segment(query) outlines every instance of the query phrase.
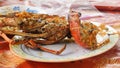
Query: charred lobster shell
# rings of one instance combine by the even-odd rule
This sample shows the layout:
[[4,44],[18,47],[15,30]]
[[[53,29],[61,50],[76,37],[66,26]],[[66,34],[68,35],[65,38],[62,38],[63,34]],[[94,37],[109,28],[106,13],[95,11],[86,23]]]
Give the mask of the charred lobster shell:
[[[27,38],[31,38],[35,40],[33,41],[39,42],[41,44],[51,44],[55,43],[64,38],[65,38],[69,31],[69,27],[67,22],[65,18],[66,17],[60,17],[56,15],[40,14],[31,13],[25,12],[16,12],[14,13],[10,13],[6,15],[0,15],[0,21],[2,25],[1,26],[2,28],[0,30],[1,31],[7,34],[16,35],[27,36]],[[42,39],[36,40],[36,37],[38,38],[38,37]],[[22,32],[19,32],[19,30],[22,30]]]

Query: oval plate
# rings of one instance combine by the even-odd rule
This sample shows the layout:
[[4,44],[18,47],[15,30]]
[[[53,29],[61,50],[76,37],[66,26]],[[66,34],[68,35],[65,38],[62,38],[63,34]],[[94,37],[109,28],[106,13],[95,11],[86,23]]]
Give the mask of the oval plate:
[[[81,47],[75,43],[74,42],[68,43],[67,42],[67,46],[65,50],[62,54],[58,55],[56,55],[42,51],[38,49],[31,49],[25,46],[23,45],[25,44],[14,45],[10,45],[10,50],[16,55],[22,58],[33,61],[44,62],[66,62],[80,60],[95,56],[103,53],[109,50],[114,47],[114,46],[118,40],[119,39],[119,35],[117,34],[113,35],[111,35],[110,38],[110,42],[106,45],[105,45],[98,49],[94,50],[89,50],[82,47]],[[26,6],[18,5],[11,5],[13,6],[9,6],[1,7],[0,9],[0,13],[5,14],[9,12],[24,11],[35,13],[45,13],[44,10],[43,10],[39,8],[39,9],[35,7]],[[45,47],[57,50],[58,50],[66,43],[57,43],[59,44],[47,45]],[[110,32],[116,32],[116,30],[109,26],[107,26]],[[94,23],[98,25],[100,24],[96,22],[91,22]]]

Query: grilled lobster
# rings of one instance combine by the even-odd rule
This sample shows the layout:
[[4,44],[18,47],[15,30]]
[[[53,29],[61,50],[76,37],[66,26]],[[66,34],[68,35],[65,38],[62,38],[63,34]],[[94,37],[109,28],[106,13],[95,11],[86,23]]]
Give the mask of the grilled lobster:
[[[48,49],[44,48],[41,46],[37,45],[38,43],[41,44],[51,44],[56,43],[63,39],[64,38],[65,38],[69,31],[69,28],[68,23],[65,18],[66,17],[60,17],[56,15],[39,14],[24,12],[13,12],[15,13],[10,13],[6,15],[0,15],[0,26],[1,36],[3,36],[6,40],[10,41],[8,40],[9,38],[6,39],[5,35],[6,34],[13,35],[17,35],[24,36],[25,38],[24,42],[22,41],[25,45],[31,48],[40,48],[40,49],[45,51],[54,53],[55,54],[59,54],[65,49],[66,45],[59,51],[55,51]],[[2,33],[6,33],[4,34]],[[15,40],[14,42],[16,42]]]
[[[24,12],[18,12],[12,13],[5,15],[0,15],[0,32],[1,30],[0,35],[11,44],[16,44],[14,43],[18,42],[8,38],[5,34],[16,35],[24,36],[25,38],[25,40],[21,41],[20,42],[25,43],[23,44],[29,47],[34,49],[39,48],[44,51],[49,52],[55,54],[59,54],[64,51],[64,50],[66,47],[66,45],[58,51],[51,50],[43,47],[37,44],[51,44],[56,43],[63,39],[67,36],[68,36],[72,35],[76,43],[77,43],[86,48],[93,49],[95,49],[103,45],[108,43],[110,41],[109,39],[105,40],[102,42],[98,44],[97,40],[96,39],[96,35],[101,31],[106,29],[105,25],[103,25],[97,26],[92,23],[88,22],[81,22],[80,18],[81,14],[77,12],[73,11],[70,11],[70,13],[68,17],[68,21],[64,18],[66,17],[60,17],[56,15],[39,14]],[[70,33],[69,31],[70,29]]]

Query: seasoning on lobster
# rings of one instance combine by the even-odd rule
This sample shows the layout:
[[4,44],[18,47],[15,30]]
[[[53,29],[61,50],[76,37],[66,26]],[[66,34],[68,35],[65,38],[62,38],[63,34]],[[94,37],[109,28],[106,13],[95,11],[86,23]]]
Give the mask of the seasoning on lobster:
[[[33,49],[39,48],[44,51],[49,52],[55,54],[59,54],[64,51],[64,50],[66,47],[66,45],[62,46],[64,47],[62,48],[58,51],[48,49],[43,47],[37,44],[51,44],[56,43],[65,38],[69,31],[69,28],[68,23],[65,18],[66,17],[60,17],[56,15],[40,14],[31,13],[25,12],[13,12],[15,13],[10,13],[6,15],[0,15],[0,35],[7,41],[11,44],[16,43],[22,43],[31,48],[35,48]],[[7,37],[7,35],[19,35],[24,37],[24,40],[16,41]]]
[[69,15],[69,19],[68,17],[69,21],[69,22],[71,34],[73,37],[76,43],[83,47],[90,49],[95,49],[101,47],[101,46],[106,44],[110,41],[109,38],[105,40],[101,41],[103,42],[98,43],[97,40],[96,36],[100,33],[106,35],[108,34],[104,32],[101,31],[105,30],[106,30],[106,29],[105,25],[101,24],[100,26],[97,26],[90,22],[87,22],[83,21],[83,23],[80,19],[81,14],[77,12],[73,11],[71,11]]

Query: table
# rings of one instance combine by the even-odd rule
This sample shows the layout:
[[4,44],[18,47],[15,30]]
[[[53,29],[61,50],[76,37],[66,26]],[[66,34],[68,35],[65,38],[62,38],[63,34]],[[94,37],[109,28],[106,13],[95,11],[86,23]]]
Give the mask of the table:
[[[25,60],[16,56],[9,51],[8,43],[4,41],[5,42],[0,42],[0,68],[120,68],[120,40],[116,43],[115,47],[108,51],[100,55],[86,59],[73,62],[59,63],[48,63],[36,62]],[[115,28],[116,30],[120,32],[120,15],[119,11],[114,11],[112,10],[108,11],[108,8],[106,12],[105,10],[103,11],[100,9],[103,14],[105,14],[101,17],[95,17],[87,19],[86,20],[90,21],[94,21],[102,23],[106,23],[106,24],[111,26]],[[95,0],[90,0],[91,1],[92,1],[91,3],[97,7],[98,8],[99,8],[97,4],[99,2]],[[22,0],[19,2],[22,3],[20,2],[24,0]],[[93,2],[94,1],[94,4]]]

